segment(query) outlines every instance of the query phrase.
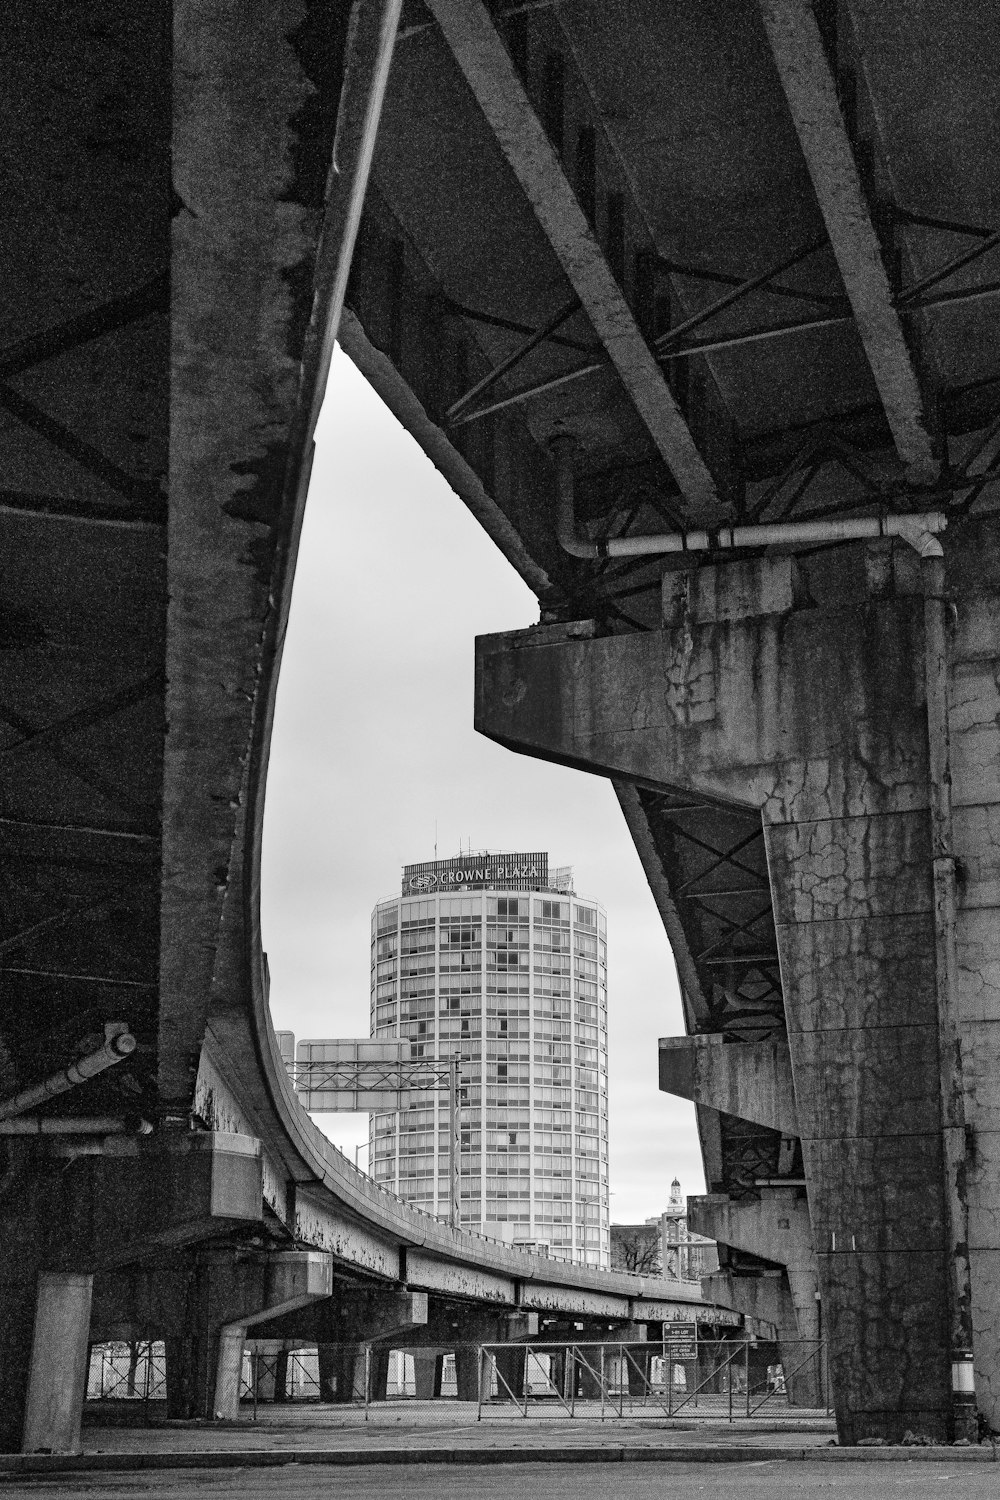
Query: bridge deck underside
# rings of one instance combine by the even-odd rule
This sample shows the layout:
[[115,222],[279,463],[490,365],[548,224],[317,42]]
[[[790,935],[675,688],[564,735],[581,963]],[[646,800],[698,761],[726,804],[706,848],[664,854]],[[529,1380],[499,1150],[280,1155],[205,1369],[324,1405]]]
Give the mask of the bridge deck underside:
[[39,8],[12,16],[4,51],[11,95],[24,105],[4,132],[5,295],[0,410],[4,467],[0,497],[0,662],[0,756],[4,786],[0,823],[0,1052],[4,1094],[14,1093],[72,1062],[88,1039],[101,1045],[106,1021],[125,1020],[140,1044],[127,1063],[59,1102],[63,1113],[138,1114],[155,1098],[164,688],[166,474],[169,415],[169,58],[159,20],[150,8],[99,35],[87,10],[49,15],[44,50],[34,43]]
[[[311,1183],[334,1255],[367,1255],[380,1276],[398,1279],[408,1243],[515,1275],[499,1253],[452,1242],[394,1204],[377,1203],[316,1145],[285,1094],[269,1048],[256,901],[267,743],[308,458],[307,411],[318,372],[309,316],[329,292],[317,260],[345,64],[348,8],[285,2],[236,14],[185,3],[164,8],[43,2],[14,10],[3,43],[13,118],[2,143],[9,222],[0,407],[6,466],[0,496],[0,752],[6,772],[0,818],[0,1077],[6,1097],[80,1055],[111,1020],[126,1020],[140,1043],[129,1061],[48,1109],[197,1125],[198,1087],[215,1067],[215,1106],[265,1144],[253,1210],[280,1241],[305,1217]],[[574,438],[578,523],[592,537],[938,507],[956,530],[994,512],[1000,463],[998,22],[977,0],[888,7],[873,0],[711,0],[710,4],[546,5],[406,0],[342,328],[343,342],[538,594],[545,623],[594,620],[598,639],[660,631],[663,564],[645,558],[576,560],[559,543],[550,439]],[[685,955],[690,1026],[748,1043],[780,1032],[784,1016],[759,815],[667,790],[679,780],[667,765],[638,783],[635,831],[645,830]],[[790,1160],[778,1134],[729,1116],[702,1122],[711,1181],[755,1213],[757,1181]],[[58,1168],[38,1189],[52,1211],[44,1234],[8,1200],[5,1235],[29,1257],[6,1268],[12,1287],[64,1228],[54,1204],[88,1176]],[[847,563],[818,547],[809,562],[817,604],[837,602]],[[353,1242],[329,1206],[347,1204]]]
[[[1000,436],[996,21],[976,3],[887,8],[870,0],[724,0],[696,8],[660,4],[512,7],[475,0],[414,0],[405,7],[342,333],[344,344],[540,597],[543,627],[565,625],[567,676],[548,664],[522,677],[547,685],[520,726],[497,705],[479,705],[501,742],[618,777],[622,803],[677,955],[690,1030],[745,1044],[782,1040],[798,999],[781,993],[774,910],[793,898],[770,881],[760,813],[691,793],[670,758],[615,756],[595,721],[602,712],[641,738],[664,710],[659,700],[624,701],[618,681],[601,693],[602,638],[651,636],[650,652],[679,623],[663,610],[664,571],[692,561],[631,556],[573,557],[562,547],[550,443],[570,437],[578,535],[601,542],[696,528],[941,509],[964,546],[996,510]],[[768,1197],[802,1182],[803,1152],[790,1136],[698,1105],[709,1184],[746,1212],[739,1224],[803,1222]],[[876,601],[920,592],[915,562],[815,544],[800,557],[813,596],[795,607],[879,609]],[[788,1294],[813,1308],[816,1260],[806,1221],[798,1271],[789,1268]],[[509,676],[522,646],[555,642],[544,633],[508,648]],[[752,768],[728,793],[753,803]],[[547,692],[553,705],[550,736],[539,730]],[[677,753],[676,726],[666,714],[663,740]],[[927,1075],[927,1120],[934,1116],[936,1079]],[[592,630],[594,652],[576,647]]]
[[[681,792],[640,790],[638,796],[698,983],[697,992],[684,995],[690,1031],[722,1036],[729,1042],[752,1042],[784,1037],[785,1019],[771,895],[761,817],[755,809],[727,808]],[[720,1111],[716,1131],[706,1132],[702,1145],[709,1191],[725,1192],[738,1201],[759,1196],[758,1181],[801,1175],[801,1150],[791,1141],[783,1152],[781,1132]]]
[[[23,1128],[49,1127],[45,1137],[4,1135],[1,1145],[0,1446],[20,1441],[39,1275],[69,1276],[67,1342],[86,1340],[89,1283],[141,1262],[153,1287],[237,1262],[249,1247],[265,1279],[290,1242],[314,1247],[323,1263],[390,1289],[411,1275],[422,1296],[492,1309],[491,1337],[521,1293],[538,1309],[629,1322],[635,1308],[668,1317],[673,1305],[660,1285],[557,1265],[458,1233],[373,1187],[322,1136],[292,1096],[270,1026],[258,904],[263,782],[277,671],[310,456],[308,414],[321,378],[319,354],[340,242],[320,245],[343,79],[362,91],[372,64],[343,6],[276,4],[245,14],[187,6],[133,8],[108,0],[66,8],[44,2],[13,17],[1,44],[13,111],[1,146],[8,222],[0,404],[5,466],[0,488],[0,762],[0,1100],[6,1102],[102,1045],[107,1022],[125,1023],[138,1043],[126,1061],[32,1108]],[[179,1293],[172,1326],[210,1326],[211,1316]],[[276,1301],[258,1286],[255,1313]]]

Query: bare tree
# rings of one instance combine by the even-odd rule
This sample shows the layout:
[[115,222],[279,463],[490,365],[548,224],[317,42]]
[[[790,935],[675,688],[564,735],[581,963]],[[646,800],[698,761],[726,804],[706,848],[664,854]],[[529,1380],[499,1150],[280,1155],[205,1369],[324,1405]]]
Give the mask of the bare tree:
[[643,1226],[611,1226],[611,1267],[647,1275],[658,1276],[662,1274],[659,1234],[659,1226]]

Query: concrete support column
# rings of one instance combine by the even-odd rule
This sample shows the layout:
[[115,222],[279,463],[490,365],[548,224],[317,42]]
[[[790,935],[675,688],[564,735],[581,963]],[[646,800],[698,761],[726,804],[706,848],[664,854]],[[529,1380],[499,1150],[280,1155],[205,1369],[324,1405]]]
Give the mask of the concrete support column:
[[948,1286],[951,1272],[947,1244],[938,1070],[938,1028],[927,814],[886,810],[767,826],[765,835],[776,896],[776,922],[791,1056],[841,1440],[850,1444],[870,1435],[898,1440],[907,1429],[943,1440],[951,1437]]
[[[571,1388],[571,1372],[575,1370],[573,1362],[566,1351],[554,1351],[550,1356],[550,1378],[552,1390],[564,1399],[569,1400],[572,1394]],[[572,1373],[572,1379],[575,1379],[575,1373]]]
[[208,1415],[214,1408],[214,1385],[219,1359],[219,1334],[217,1329],[206,1328],[197,1334],[167,1335],[165,1341],[166,1404],[168,1418],[176,1420]]
[[[329,1298],[332,1286],[332,1261],[319,1252],[282,1252],[238,1263],[217,1256],[195,1265],[188,1277],[174,1273],[166,1341],[168,1415],[173,1418],[201,1417],[234,1420],[238,1417],[243,1346],[248,1333],[277,1318]],[[182,1334],[173,1331],[181,1319],[190,1331]],[[176,1296],[178,1282],[184,1294]]]
[[339,1346],[318,1342],[317,1347],[318,1381],[319,1385],[319,1399],[321,1403],[335,1403],[338,1399],[338,1387],[339,1383],[337,1378]]
[[246,1328],[245,1324],[230,1324],[222,1329],[219,1334],[214,1392],[215,1418],[235,1420],[239,1412]]
[[79,1451],[81,1410],[86,1388],[89,1334],[93,1276],[68,1273],[42,1273],[38,1279],[22,1448],[24,1452],[73,1453]]
[[789,1296],[792,1305],[798,1338],[804,1340],[819,1339],[821,1335],[821,1317],[818,1281],[814,1266],[788,1265],[786,1271]]
[[603,1352],[600,1348],[584,1347],[579,1350],[576,1359],[576,1375],[577,1393],[581,1398],[589,1400],[599,1400],[601,1396],[603,1373]]
[[415,1348],[412,1352],[414,1368],[415,1395],[417,1399],[426,1400],[437,1398],[441,1396],[443,1356],[435,1351],[422,1351]]
[[363,1347],[356,1344],[323,1344],[317,1345],[319,1373],[320,1401],[338,1404],[348,1404],[355,1400],[363,1402],[365,1393],[365,1353]]
[[526,1367],[526,1350],[524,1346],[514,1345],[508,1348],[494,1351],[498,1382],[498,1395],[499,1399],[518,1400],[524,1397]]
[[[663,630],[613,638],[548,628],[479,640],[476,727],[507,746],[626,779],[690,789],[697,797],[761,810],[795,1103],[818,1267],[839,1435],[845,1445],[873,1435],[897,1440],[907,1429],[945,1441],[970,1420],[968,1334],[972,1330],[981,1408],[995,1420],[1000,1404],[995,1305],[999,1275],[997,1165],[1000,1153],[995,1081],[1000,1048],[997,822],[998,672],[1000,665],[1000,570],[995,566],[997,525],[993,518],[947,540],[947,581],[906,547],[842,549],[830,564],[808,564],[815,608],[803,609],[792,562],[779,558],[737,561],[665,576]],[[712,1099],[733,1098],[746,1117],[786,1128],[778,1066],[766,1102],[742,1063],[721,1055],[697,1057],[694,1083]],[[797,1313],[808,1321],[808,1295],[796,1289]],[[663,836],[664,873],[676,861]]]
[[369,1401],[386,1401],[390,1361],[392,1351],[388,1348],[373,1346],[369,1353],[368,1397]]
[[[481,1399],[480,1382],[481,1378],[479,1350],[477,1346],[461,1345],[455,1348],[457,1395],[460,1401],[477,1402]],[[487,1372],[482,1374],[483,1397],[489,1397],[487,1385],[489,1377]],[[484,1361],[485,1370],[488,1372],[488,1364]]]
[[[970,1263],[977,1407],[994,1431],[1000,1431],[1000,1089],[1000,860],[1000,777],[1000,581],[991,562],[984,570],[986,589],[978,598],[958,598],[954,627],[949,631],[950,679],[949,705],[953,816],[953,849],[962,877],[957,889],[957,993],[961,1035],[961,1059],[965,1088],[964,1111],[967,1128],[968,1240]],[[995,521],[983,522],[969,536],[970,554],[977,560],[996,556]],[[970,560],[962,559],[949,571],[948,594],[954,597],[963,578],[970,576]]]
[[[30,1376],[33,1339],[37,1297],[37,1264],[20,1255],[28,1247],[10,1235],[4,1257],[6,1264],[0,1265],[0,1396],[0,1451],[21,1452],[23,1442],[25,1405]],[[4,1227],[15,1231],[16,1225],[11,1217]]]
[[[657,1352],[657,1348],[653,1346],[644,1349],[633,1346],[624,1352],[624,1360],[628,1391],[631,1396],[645,1396],[649,1391],[652,1359]],[[668,1383],[672,1378],[672,1371],[668,1367]]]
[[283,1404],[289,1400],[287,1379],[288,1375],[289,1349],[283,1348],[276,1353],[275,1360],[274,1383],[274,1392],[273,1399],[276,1404]]

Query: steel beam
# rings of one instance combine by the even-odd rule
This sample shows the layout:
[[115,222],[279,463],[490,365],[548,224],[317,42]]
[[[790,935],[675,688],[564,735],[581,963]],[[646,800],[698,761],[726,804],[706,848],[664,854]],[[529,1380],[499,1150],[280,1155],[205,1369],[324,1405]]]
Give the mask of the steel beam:
[[112,892],[104,893],[95,900],[81,901],[76,905],[62,909],[39,920],[0,941],[0,958],[22,947],[44,932],[49,933],[72,922],[78,918],[92,913],[106,903],[111,897]]
[[403,0],[377,0],[376,4],[355,2],[350,20],[342,90],[334,146],[334,168],[329,177],[324,225],[315,277],[317,290],[303,363],[305,388],[313,387],[306,411],[306,441],[311,441],[322,405],[362,211]]
[[155,314],[166,314],[169,309],[169,277],[162,273],[143,285],[108,302],[86,310],[72,318],[17,341],[0,351],[0,378],[5,380],[46,360],[69,352],[94,339],[102,337]]
[[680,981],[687,1023],[691,1028],[707,1026],[709,1020],[709,1005],[702,986],[683,924],[677,910],[654,833],[637,789],[632,783],[615,779],[612,783],[666,930]]
[[560,161],[523,88],[513,64],[482,0],[427,0],[441,31],[577,296],[654,443],[687,500],[693,507],[715,510],[720,503],[715,484],[571,186]]
[[37,433],[53,446],[71,458],[82,468],[127,500],[155,508],[160,502],[160,480],[149,479],[127,472],[98,448],[85,440],[6,381],[0,383],[0,402],[17,420]]
[[[43,743],[57,742],[96,725],[153,696],[164,685],[164,672],[159,668],[141,680],[130,684],[96,702],[75,710],[59,719],[37,728],[20,728],[20,738],[2,747],[0,754],[6,755],[29,747],[36,749]],[[6,713],[0,712],[0,716],[13,723]]]
[[758,0],[765,30],[863,345],[898,452],[914,482],[932,483],[939,469],[924,418],[919,383],[893,299],[883,262],[818,26],[809,0]]

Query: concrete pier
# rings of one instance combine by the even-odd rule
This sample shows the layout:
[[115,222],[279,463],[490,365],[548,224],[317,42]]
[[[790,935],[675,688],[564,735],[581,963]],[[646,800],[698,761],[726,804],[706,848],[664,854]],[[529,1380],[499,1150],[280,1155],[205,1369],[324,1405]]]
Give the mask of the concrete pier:
[[[726,563],[701,569],[677,619],[677,575],[666,574],[662,629],[624,637],[545,629],[479,641],[476,724],[505,745],[647,785],[689,789],[706,803],[760,810],[784,1008],[770,1041],[742,1045],[725,1033],[664,1045],[663,1082],[711,1110],[758,1122],[789,1143],[783,1185],[777,1165],[731,1203],[712,1197],[695,1209],[697,1229],[784,1269],[799,1336],[815,1334],[814,1285],[819,1287],[841,1438],[898,1437],[908,1429],[945,1439],[968,1418],[952,1372],[973,1344],[980,1406],[999,1422],[992,1301],[998,1261],[996,1161],[999,1141],[989,1080],[1000,1076],[1000,1015],[993,975],[1000,953],[992,812],[998,792],[983,767],[1000,746],[992,716],[1000,636],[997,582],[983,561],[987,529],[951,557],[944,605],[936,572],[894,552],[888,569],[872,570],[860,548],[833,585],[817,570],[810,608],[797,606],[791,559],[760,560],[748,592],[748,564],[740,564],[732,592]],[[942,755],[954,804],[953,855],[940,855]],[[934,659],[933,619],[951,608],[945,665]],[[955,1159],[955,1098],[967,1127]],[[800,1158],[801,1192],[790,1169]]]

